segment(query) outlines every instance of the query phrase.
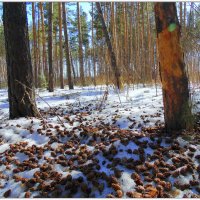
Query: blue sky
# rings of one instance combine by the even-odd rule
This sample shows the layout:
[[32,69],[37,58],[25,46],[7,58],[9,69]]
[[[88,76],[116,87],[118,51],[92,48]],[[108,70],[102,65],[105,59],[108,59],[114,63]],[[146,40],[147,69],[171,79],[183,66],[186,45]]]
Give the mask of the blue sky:
[[[90,2],[80,2],[79,6],[80,4],[80,6],[83,10],[83,11],[87,13],[87,18],[89,22],[91,20],[91,16],[90,16],[89,12],[91,9]],[[27,13],[28,21],[29,26],[32,22],[32,17],[31,12],[28,12]],[[31,5],[28,5],[27,11],[29,10],[30,11],[31,9]],[[74,6],[75,11],[76,10],[76,6]],[[58,2],[53,2],[56,3]]]
[[80,5],[85,12],[89,12],[90,8],[91,7],[89,2],[80,2]]

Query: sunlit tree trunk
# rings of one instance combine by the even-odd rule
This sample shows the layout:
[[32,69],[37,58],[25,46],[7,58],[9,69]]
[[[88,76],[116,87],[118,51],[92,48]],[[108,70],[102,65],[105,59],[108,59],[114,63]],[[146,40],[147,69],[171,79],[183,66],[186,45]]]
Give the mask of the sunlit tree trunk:
[[96,62],[95,55],[96,57],[95,53],[94,38],[94,4],[92,1],[92,53],[93,67],[93,72],[94,76],[93,74],[94,78],[93,77],[94,80],[94,86],[96,86]]
[[133,22],[134,12],[134,4],[135,3],[131,2],[131,11],[129,23],[130,24],[129,28],[130,26],[130,39],[129,46],[130,58],[129,67],[131,74],[129,76],[130,81],[133,83],[134,77],[133,69],[134,65],[134,59],[135,49],[133,45],[133,41],[135,38],[135,32],[133,30],[133,26],[134,26]]
[[47,63],[46,48],[46,39],[45,34],[44,21],[44,17],[43,6],[42,2],[39,2],[40,12],[41,18],[42,34],[42,56],[43,70],[45,77],[48,83],[49,78],[48,80],[48,68]]
[[187,11],[186,6],[186,2],[184,2],[184,20],[183,18],[184,22],[184,35],[186,32],[186,13]]
[[149,15],[148,3],[146,3],[146,7],[147,19],[147,31],[148,45],[147,60],[147,72],[146,74],[147,78],[146,76],[147,81],[151,81],[152,80],[151,77],[151,70],[153,67],[152,56],[152,52],[154,49],[152,45],[152,35],[150,22]]
[[159,57],[160,69],[160,73],[162,84],[163,95],[165,124],[167,131],[175,130],[179,130],[187,128],[190,126],[191,112],[189,105],[189,98],[188,79],[186,75],[185,68],[185,64],[183,58],[183,54],[180,43],[180,27],[177,15],[176,5],[172,2],[168,3],[156,3],[154,8],[155,12],[156,25],[157,35],[157,40]]
[[179,13],[180,19],[180,25],[182,28],[182,2],[179,3],[180,9],[180,15]]
[[77,2],[77,11],[78,25],[78,29],[79,45],[79,57],[80,73],[80,78],[82,86],[85,86],[85,80],[84,73],[83,58],[83,52],[82,45],[83,47],[82,41],[82,37],[81,22],[80,13],[79,2]]
[[65,3],[62,3],[63,17],[63,25],[64,29],[65,41],[65,52],[66,56],[67,68],[67,73],[68,81],[69,89],[73,89],[74,88],[73,85],[72,76],[71,69],[71,65],[70,54],[69,49],[68,34],[67,26],[66,13]]
[[73,78],[74,80],[73,81],[75,86],[76,82],[76,74],[74,65],[72,57],[71,49],[69,49],[70,56],[71,66],[72,66]]
[[117,9],[115,9],[115,4],[117,3],[113,2],[112,3],[111,7],[112,19],[112,26],[113,42],[112,40],[113,46],[113,51],[114,49],[116,60],[118,66],[119,64],[119,49],[118,40],[119,42],[117,31],[117,25],[116,21],[117,15]]
[[141,11],[142,19],[141,34],[141,48],[142,50],[140,55],[141,59],[141,67],[140,65],[141,71],[141,77],[143,86],[145,86],[145,84],[147,73],[146,59],[146,55],[145,51],[146,47],[144,46],[145,44],[144,39],[145,41],[144,25],[145,21],[144,23],[144,3],[141,3]]
[[[186,28],[186,24],[187,12],[186,2],[184,2],[184,6],[183,19],[183,23],[182,34],[183,32],[182,36],[182,40],[183,42],[186,38],[186,33],[187,35],[186,31],[187,32]],[[184,49],[185,50],[186,50],[185,46]]]
[[37,86],[40,87],[41,85],[38,79],[38,77],[41,73],[41,52],[40,54],[41,50],[40,52],[41,48],[40,45],[41,45],[40,30],[40,17],[39,8],[39,4],[38,7],[38,18],[37,23],[38,21],[37,25],[38,23],[37,37],[38,35],[37,44],[38,44],[37,47],[37,52],[38,62],[37,67],[38,65],[37,72]]
[[128,85],[130,81],[129,78],[129,72],[130,74],[129,67],[129,62],[128,45],[129,40],[128,35],[128,30],[127,13],[127,6],[126,4],[128,3],[123,3],[122,7],[123,9],[122,24],[124,24],[124,28],[123,39],[121,42],[122,42],[123,51],[122,56],[123,54],[123,64],[125,73],[124,74],[124,79]]
[[101,21],[102,27],[106,41],[108,48],[109,55],[111,60],[111,64],[115,77],[115,84],[119,90],[122,89],[123,85],[122,87],[121,76],[119,70],[117,66],[117,64],[115,54],[112,47],[111,42],[107,29],[103,16],[103,13],[102,12],[100,3],[96,2],[96,4],[99,16]]
[[58,3],[59,13],[59,53],[60,57],[59,57],[60,73],[60,88],[63,89],[64,89],[64,85],[63,72],[63,51],[62,36],[62,3],[60,2]]
[[54,34],[55,42],[55,43],[53,47],[55,48],[53,48],[54,50],[54,57],[53,61],[54,75],[55,85],[57,84],[59,71],[58,66],[59,65],[58,60],[58,48],[57,44],[58,42],[57,37],[58,39],[57,34],[57,28],[56,26],[54,32],[55,36]]
[[48,86],[49,92],[53,92],[54,90],[54,80],[53,63],[53,43],[52,45],[53,41],[53,18],[52,20],[53,14],[53,3],[51,2],[47,3],[49,4],[48,7],[49,5],[48,12],[48,56],[49,72],[49,84]]
[[92,80],[91,75],[91,61],[90,63],[91,57],[91,51],[93,50],[89,49],[89,48],[88,46],[89,51],[88,49],[89,53],[88,58],[88,66],[89,76],[90,82]]
[[34,63],[33,61],[34,65],[34,80],[35,86],[37,89],[38,85],[38,69],[37,71],[38,67],[37,62],[38,62],[37,55],[37,42],[36,27],[35,12],[35,3],[32,3],[32,15],[33,31],[33,59]]
[[136,38],[135,39],[135,43],[136,55],[134,72],[135,72],[135,78],[137,81],[138,84],[141,79],[140,72],[139,74],[140,70],[140,65],[141,67],[140,62],[140,22],[139,24],[140,16],[140,4],[141,3],[137,2],[137,8],[136,23],[135,34]]

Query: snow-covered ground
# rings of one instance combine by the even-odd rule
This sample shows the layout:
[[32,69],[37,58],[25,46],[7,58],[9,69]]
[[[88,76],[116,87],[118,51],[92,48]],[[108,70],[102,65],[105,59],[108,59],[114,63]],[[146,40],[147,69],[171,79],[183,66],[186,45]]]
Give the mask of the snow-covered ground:
[[[43,119],[27,118],[22,118],[14,120],[8,120],[9,104],[6,90],[0,90],[0,197],[100,197],[153,197],[193,197],[200,193],[199,181],[200,175],[200,137],[195,135],[195,144],[192,140],[180,138],[173,140],[167,137],[159,137],[160,129],[156,132],[156,128],[163,126],[163,114],[162,91],[159,86],[157,90],[153,87],[134,87],[126,88],[119,94],[114,91],[113,87],[100,86],[96,87],[91,86],[82,88],[77,86],[72,91],[57,89],[52,94],[45,90],[36,91],[37,103]],[[195,105],[193,108],[195,112],[199,112],[199,89],[193,88],[192,92]]]

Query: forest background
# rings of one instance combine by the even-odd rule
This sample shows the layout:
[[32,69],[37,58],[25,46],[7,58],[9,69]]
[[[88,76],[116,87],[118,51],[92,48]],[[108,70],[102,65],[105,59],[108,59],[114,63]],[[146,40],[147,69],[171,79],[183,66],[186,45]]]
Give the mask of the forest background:
[[[107,2],[102,4],[103,13],[109,33],[111,36],[113,48],[117,59],[117,64],[120,68],[123,84],[157,84],[159,80],[156,41],[155,20],[152,2],[127,2],[123,3],[117,2]],[[96,8],[95,3],[89,2],[81,2],[79,5],[75,2],[65,3],[68,34],[69,40],[69,48],[72,72],[71,71],[72,80],[75,85],[106,84],[112,84],[114,79],[107,48],[100,20]],[[48,81],[48,54],[47,50],[48,38],[48,2],[36,3],[27,2],[27,14],[28,20],[32,62],[33,64],[36,87],[47,87]],[[199,31],[200,21],[199,4],[195,2],[177,2],[177,12],[181,26],[181,41],[189,80],[194,83],[199,83],[200,79],[199,60]],[[61,19],[59,19],[59,3],[54,1],[53,6],[53,63],[54,85],[62,87],[68,83],[68,76],[66,62],[64,29],[59,37],[59,25],[63,20],[63,13]],[[6,87],[7,81],[4,40],[3,24],[1,16],[0,29],[0,87]],[[78,35],[82,38],[82,47],[83,73],[81,73],[80,58],[80,44]],[[78,20],[80,16],[80,25],[81,33],[79,35],[78,25]],[[80,7],[80,13],[77,13],[77,6]],[[61,67],[60,63],[63,63],[63,70]],[[2,5],[0,11],[2,16]]]

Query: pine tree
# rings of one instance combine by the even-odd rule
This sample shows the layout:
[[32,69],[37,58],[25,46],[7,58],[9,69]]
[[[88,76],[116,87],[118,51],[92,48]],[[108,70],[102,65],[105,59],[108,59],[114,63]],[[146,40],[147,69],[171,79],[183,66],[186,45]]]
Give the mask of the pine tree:
[[49,92],[53,92],[54,90],[54,80],[53,63],[53,18],[52,20],[53,16],[53,3],[51,2],[49,2],[48,17],[48,56],[49,72],[49,82],[48,86]]
[[62,3],[60,2],[58,3],[59,9],[59,53],[60,57],[59,61],[60,59],[59,65],[60,63],[60,88],[63,89],[64,89],[64,85],[63,70],[63,51],[62,36]]
[[168,131],[175,130],[179,130],[187,128],[190,124],[191,112],[189,105],[189,97],[188,80],[185,69],[185,65],[183,57],[183,54],[180,43],[180,25],[178,20],[176,7],[175,3],[171,2],[169,3],[155,3],[155,13],[156,25],[157,37],[158,49],[160,68],[160,73],[162,84],[163,95],[165,124]]
[[115,77],[115,84],[119,90],[122,89],[122,85],[119,69],[118,69],[116,60],[115,53],[114,53],[110,38],[108,33],[106,25],[103,17],[103,13],[102,12],[100,3],[96,2],[96,4],[99,16],[101,21],[104,34],[108,48],[109,56],[110,54],[111,64]]
[[71,65],[70,52],[69,47],[68,36],[67,23],[66,16],[66,12],[65,3],[62,3],[63,17],[63,25],[64,29],[65,43],[65,50],[67,65],[67,71],[68,81],[69,89],[73,89],[73,85],[71,69]]
[[26,3],[13,3],[9,2],[7,3],[3,3],[3,17],[5,40],[6,52],[6,56],[8,76],[8,89],[9,105],[10,117],[11,119],[21,117],[34,116],[34,117],[39,115],[36,106],[34,92],[33,75],[32,68],[30,51],[28,33],[28,28],[26,10]]
[[82,45],[83,47],[82,34],[81,24],[80,13],[79,2],[77,2],[77,10],[78,26],[78,30],[79,46],[79,59],[80,71],[80,75],[81,85],[84,86],[85,86],[84,68],[83,63],[83,52]]

